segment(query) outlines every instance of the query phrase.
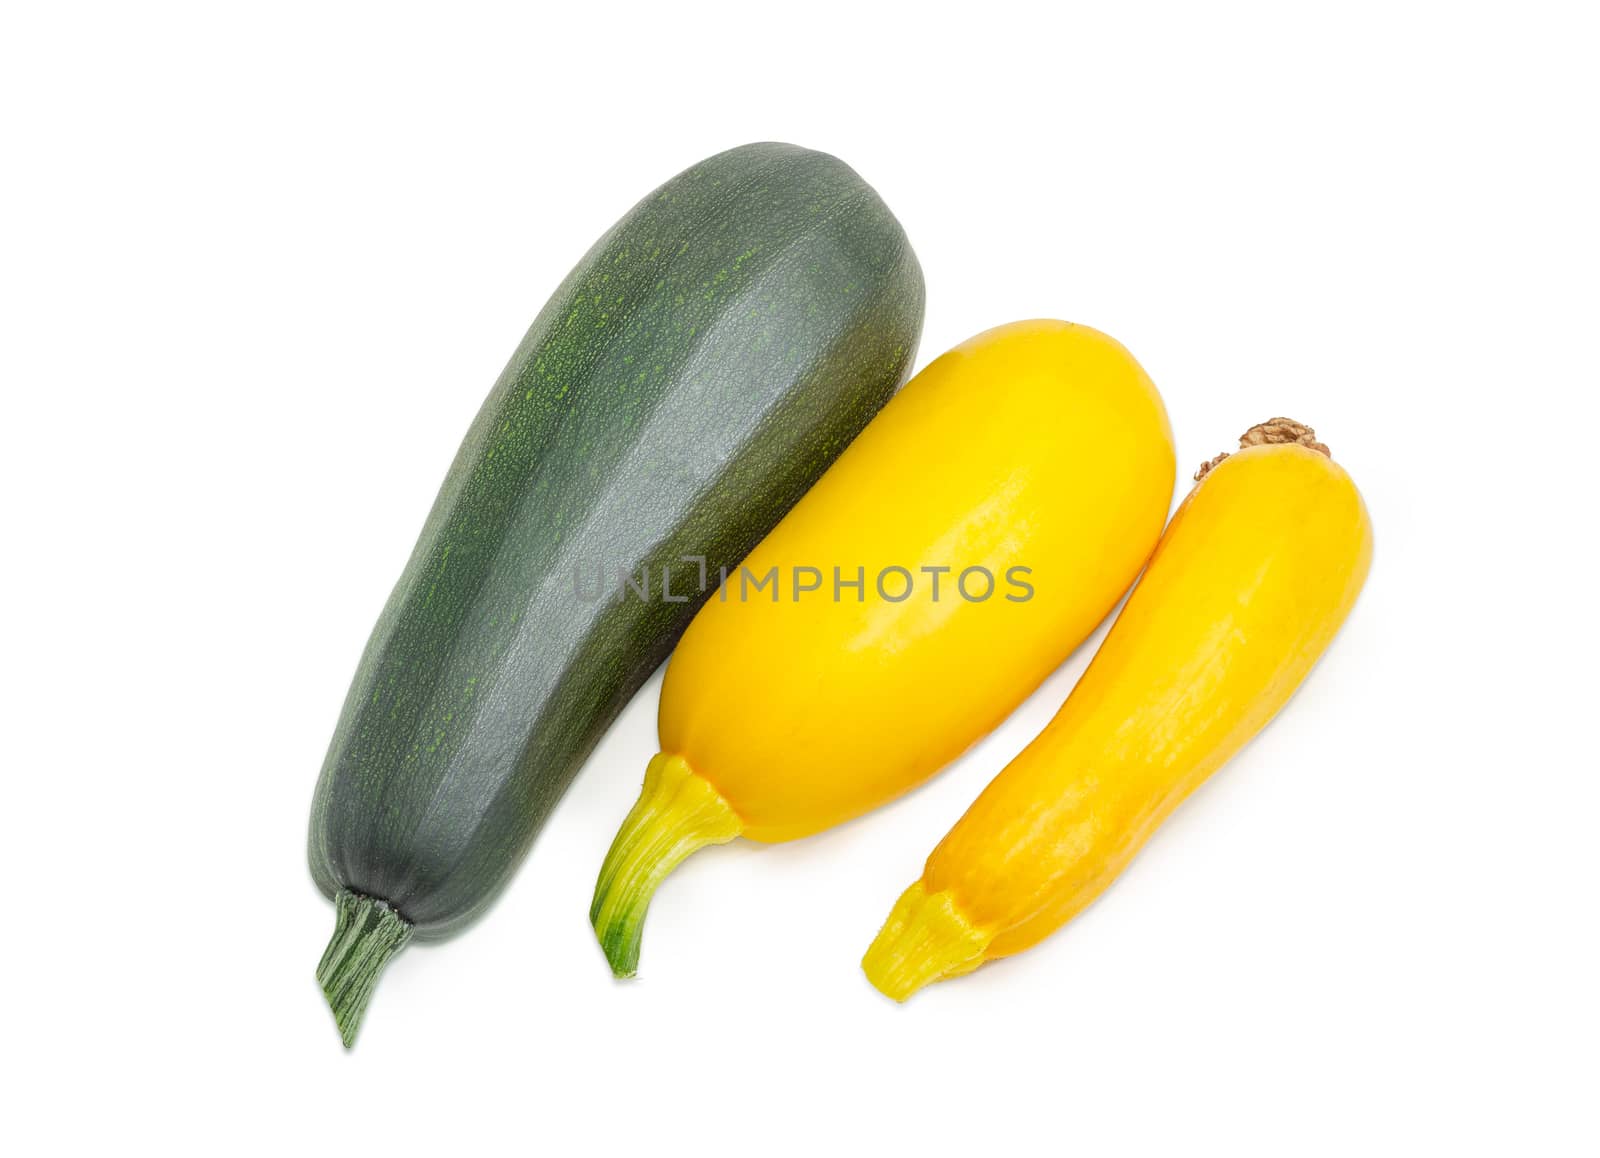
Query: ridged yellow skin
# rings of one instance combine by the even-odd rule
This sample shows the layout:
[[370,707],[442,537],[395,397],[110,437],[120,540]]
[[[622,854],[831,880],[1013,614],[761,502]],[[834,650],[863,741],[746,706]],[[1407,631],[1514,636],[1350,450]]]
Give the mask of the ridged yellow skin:
[[[617,834],[597,884],[590,918],[615,973],[633,975],[649,897],[674,866],[698,848],[742,836],[769,842],[800,838],[862,814],[919,784],[996,726],[1087,637],[1131,584],[1159,538],[1174,486],[1175,459],[1165,407],[1149,378],[1121,345],[1093,329],[1056,321],[1028,321],[991,329],[940,357],[909,382],[750,556],[743,568],[758,579],[775,568],[785,586],[778,599],[747,589],[737,571],[698,613],[670,660],[659,706],[660,753],[650,764],[639,800]],[[989,599],[967,600],[956,589],[961,570],[984,567],[996,580]],[[915,581],[908,599],[885,598],[876,578],[897,566]],[[822,589],[794,597],[793,577],[801,566],[822,571]],[[846,581],[864,576],[864,591],[834,587],[834,567]],[[885,591],[899,597],[906,579],[892,573]],[[938,600],[927,568],[944,568]],[[974,572],[967,591],[976,598],[987,584]]]
[[905,893],[863,962],[871,981],[900,1001],[923,985],[1029,948],[1074,917],[1099,896],[1177,806],[1267,724],[1300,685],[1346,619],[1371,567],[1372,531],[1362,499],[1347,473],[1323,454],[1296,444],[1248,448],[1222,461],[1197,485],[1174,518],[1143,577],[1078,686],[1046,729],[1000,773],[930,855],[921,880]]
[[[1153,550],[1171,500],[1176,463],[1165,408],[1149,378],[1121,345],[1091,328],[1054,321],[1030,321],[989,330],[947,353],[916,375],[745,563],[754,575],[806,565],[824,570],[824,590],[795,600],[713,598],[693,621],[669,663],[658,719],[662,751],[682,756],[738,813],[745,837],[774,842],[812,834],[874,808],[924,780],[1001,722],[1109,613]],[[985,602],[967,602],[954,590],[957,574],[943,575],[937,603],[922,566],[968,567],[982,565],[997,578],[995,593]],[[886,566],[905,566],[919,582],[912,596],[899,604],[881,599],[873,578]],[[867,597],[831,600],[834,565],[849,579],[864,565]],[[1005,573],[1013,566],[1031,567],[1032,599],[1013,603]]]

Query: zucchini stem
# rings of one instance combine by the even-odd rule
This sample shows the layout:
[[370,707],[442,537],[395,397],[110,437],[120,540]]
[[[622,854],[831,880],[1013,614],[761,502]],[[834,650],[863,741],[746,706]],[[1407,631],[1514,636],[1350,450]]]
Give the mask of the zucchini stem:
[[375,986],[387,962],[410,940],[414,927],[386,902],[341,889],[335,896],[336,928],[317,968],[317,978],[335,1018],[345,1048],[352,1047]]
[[929,894],[920,880],[905,890],[862,960],[862,967],[870,982],[885,995],[901,1003],[928,984],[972,971],[982,964],[994,934],[972,924],[946,889]]
[[[1327,445],[1316,440],[1314,428],[1285,417],[1274,417],[1247,430],[1239,439],[1239,449],[1243,450],[1257,445],[1297,444],[1319,453],[1331,459],[1331,452]],[[1217,456],[1201,465],[1194,475],[1194,480],[1197,484],[1213,469],[1230,456],[1230,452],[1221,452]]]
[[687,856],[708,845],[728,842],[741,834],[743,825],[730,806],[709,782],[694,772],[682,757],[659,753],[650,761],[640,796],[620,828],[602,866],[590,911],[591,922],[615,977],[630,978],[636,973],[645,915],[656,888]]

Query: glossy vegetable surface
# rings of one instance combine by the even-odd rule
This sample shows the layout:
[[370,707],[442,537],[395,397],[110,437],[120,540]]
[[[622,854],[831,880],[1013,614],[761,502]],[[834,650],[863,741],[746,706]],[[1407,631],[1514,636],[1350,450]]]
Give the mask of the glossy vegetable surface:
[[315,792],[310,832],[310,867],[323,892],[337,899],[337,930],[318,973],[348,1045],[385,961],[412,936],[447,935],[479,912],[504,883],[605,728],[665,656],[711,587],[701,576],[748,553],[893,394],[913,362],[923,312],[923,279],[901,228],[873,190],[837,158],[784,144],[758,144],[731,150],[694,166],[645,198],[591,249],[535,320],[471,427],[359,665]]
[[[1165,410],[1155,387],[1122,345],[1090,328],[1053,321],[1029,321],[993,329],[948,352],[917,375],[699,613],[668,664],[660,707],[661,754],[652,762],[638,803],[623,825],[601,871],[591,917],[614,971],[626,976],[635,969],[645,908],[660,879],[696,848],[742,835],[761,841],[784,841],[819,831],[874,808],[926,779],[994,727],[1093,630],[1130,584],[1156,543],[1173,491],[1174,457]],[[750,587],[771,573],[777,589]]]
[[1084,676],[1048,727],[1000,773],[932,853],[919,880],[903,894],[862,963],[872,984],[899,1001],[928,984],[1028,948],[1068,921],[1099,896],[1179,803],[1266,725],[1291,696],[1332,640],[1357,599],[1370,565],[1373,537],[1363,501],[1351,479],[1304,426],[1278,418],[1247,433],[1240,453],[1213,461],[1176,515],[1147,570]]

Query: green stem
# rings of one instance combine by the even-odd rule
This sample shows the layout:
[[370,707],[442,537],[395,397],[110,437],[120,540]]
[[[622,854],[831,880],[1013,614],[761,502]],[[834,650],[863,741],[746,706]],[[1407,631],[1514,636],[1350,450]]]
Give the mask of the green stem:
[[334,1015],[345,1048],[352,1046],[374,989],[385,965],[411,938],[414,927],[385,902],[341,889],[336,896],[336,928],[317,969],[317,978]]
[[704,846],[731,841],[743,831],[739,818],[712,785],[694,772],[683,758],[662,753],[651,759],[640,797],[621,826],[602,866],[589,916],[614,975],[622,979],[636,974],[645,915],[656,888],[685,858]]

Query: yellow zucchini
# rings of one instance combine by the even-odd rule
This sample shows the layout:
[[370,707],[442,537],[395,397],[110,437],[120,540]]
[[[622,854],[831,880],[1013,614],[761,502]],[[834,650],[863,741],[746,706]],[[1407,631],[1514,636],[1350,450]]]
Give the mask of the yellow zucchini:
[[767,843],[802,837],[864,813],[919,784],[994,727],[1096,627],[1131,583],[1158,540],[1174,487],[1174,454],[1165,409],[1152,383],[1122,345],[1090,328],[1054,321],[1029,321],[989,330],[939,358],[912,380],[700,610],[670,660],[661,697],[660,750],[602,868],[590,916],[615,973],[633,975],[646,907],[658,883],[693,850],[742,835]]
[[870,981],[886,995],[902,1001],[923,986],[1027,949],[1070,920],[1099,896],[1179,803],[1264,727],[1302,682],[1346,619],[1369,572],[1372,530],[1360,493],[1308,427],[1279,418],[1247,431],[1238,453],[1208,462],[1163,537],[1145,574],[1082,679],[1047,728],[997,776],[929,856],[921,879],[904,892],[862,962]]

